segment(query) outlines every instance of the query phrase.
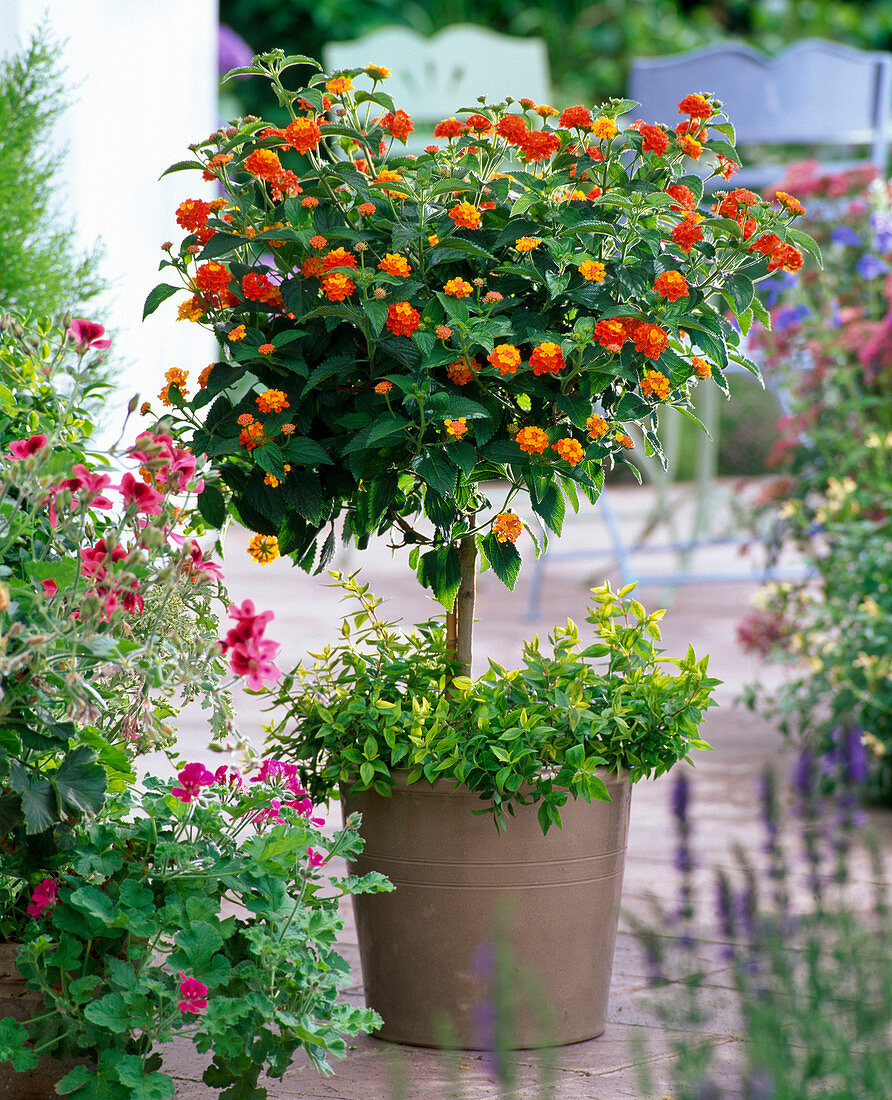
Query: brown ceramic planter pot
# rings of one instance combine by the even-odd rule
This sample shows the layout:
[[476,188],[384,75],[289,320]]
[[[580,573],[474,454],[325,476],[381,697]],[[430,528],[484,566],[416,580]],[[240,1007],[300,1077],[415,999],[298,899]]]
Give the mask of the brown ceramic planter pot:
[[473,815],[482,806],[479,797],[443,781],[396,786],[391,799],[366,791],[344,797],[344,812],[361,812],[364,849],[351,865],[353,873],[382,872],[396,886],[393,893],[353,896],[367,1004],[384,1018],[379,1038],[417,1045],[481,1049],[492,1045],[486,1026],[494,1008],[487,963],[497,942],[507,947],[516,968],[510,1042],[517,1049],[578,1042],[603,1033],[620,904],[631,795],[628,778],[604,775],[612,801],[588,803],[570,798],[561,811],[564,827],[542,835],[534,806],[522,807],[500,835],[490,815]]
[[[22,1072],[16,1072],[8,1062],[0,1063],[0,1100],[59,1100],[54,1085],[80,1063],[74,1060],[43,1057],[34,1069]],[[21,1022],[28,1020],[42,1009],[43,1001],[39,992],[28,989],[15,964],[20,945],[13,943],[0,943],[0,1019],[12,1017]]]

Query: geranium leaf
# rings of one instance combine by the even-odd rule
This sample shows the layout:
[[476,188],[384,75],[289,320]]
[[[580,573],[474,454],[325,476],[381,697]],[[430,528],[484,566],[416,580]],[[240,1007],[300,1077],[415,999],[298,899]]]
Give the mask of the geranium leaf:
[[77,745],[66,757],[56,771],[51,774],[50,778],[59,800],[60,809],[64,812],[66,807],[87,814],[97,813],[101,809],[104,802],[107,785],[106,773],[94,750],[84,745]]

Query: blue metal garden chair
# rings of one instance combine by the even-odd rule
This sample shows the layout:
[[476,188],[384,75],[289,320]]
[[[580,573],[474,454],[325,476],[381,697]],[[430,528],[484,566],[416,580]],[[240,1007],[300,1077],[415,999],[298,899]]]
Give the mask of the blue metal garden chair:
[[[633,60],[630,73],[628,96],[642,105],[635,111],[648,121],[668,121],[674,116],[677,104],[689,91],[713,92],[724,105],[735,127],[738,145],[780,146],[807,145],[822,149],[867,146],[868,154],[859,161],[825,162],[827,169],[851,167],[853,163],[872,163],[885,175],[888,150],[892,57],[888,53],[864,51],[817,38],[800,41],[772,58],[743,43],[725,42],[682,54]],[[761,187],[780,175],[778,166],[748,167],[734,177],[735,186]]]

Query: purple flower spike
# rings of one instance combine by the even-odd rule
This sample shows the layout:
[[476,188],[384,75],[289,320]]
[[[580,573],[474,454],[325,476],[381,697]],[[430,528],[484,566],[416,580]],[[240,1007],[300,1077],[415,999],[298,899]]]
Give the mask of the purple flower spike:
[[800,799],[807,800],[814,794],[816,775],[816,763],[813,755],[807,748],[798,756],[791,778],[793,787]]
[[688,827],[688,812],[690,796],[690,781],[684,772],[679,771],[676,781],[672,788],[671,805],[672,812],[678,824],[684,827]]
[[846,225],[841,225],[834,229],[831,234],[831,239],[832,243],[845,247],[861,247],[863,243],[861,236],[850,226]]
[[778,310],[773,319],[773,328],[781,330],[786,330],[797,325],[806,317],[811,313],[810,309],[804,303],[797,306],[784,306]]
[[868,753],[862,741],[862,730],[851,728],[846,732],[843,744],[843,757],[847,778],[852,784],[859,785],[864,783],[868,779],[869,766]]
[[865,254],[858,261],[856,265],[856,272],[865,280],[872,280],[880,275],[889,272],[889,265],[871,254]]

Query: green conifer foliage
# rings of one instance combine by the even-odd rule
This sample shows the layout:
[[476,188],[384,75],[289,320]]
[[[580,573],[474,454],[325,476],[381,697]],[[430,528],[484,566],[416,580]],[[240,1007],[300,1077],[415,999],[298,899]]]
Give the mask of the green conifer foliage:
[[69,310],[78,311],[104,287],[96,269],[101,252],[98,246],[85,252],[79,248],[73,224],[64,216],[60,176],[64,154],[53,142],[53,127],[69,102],[71,90],[65,86],[58,62],[60,47],[42,27],[22,50],[0,61],[0,224],[3,233],[0,248],[0,310],[47,316]]

